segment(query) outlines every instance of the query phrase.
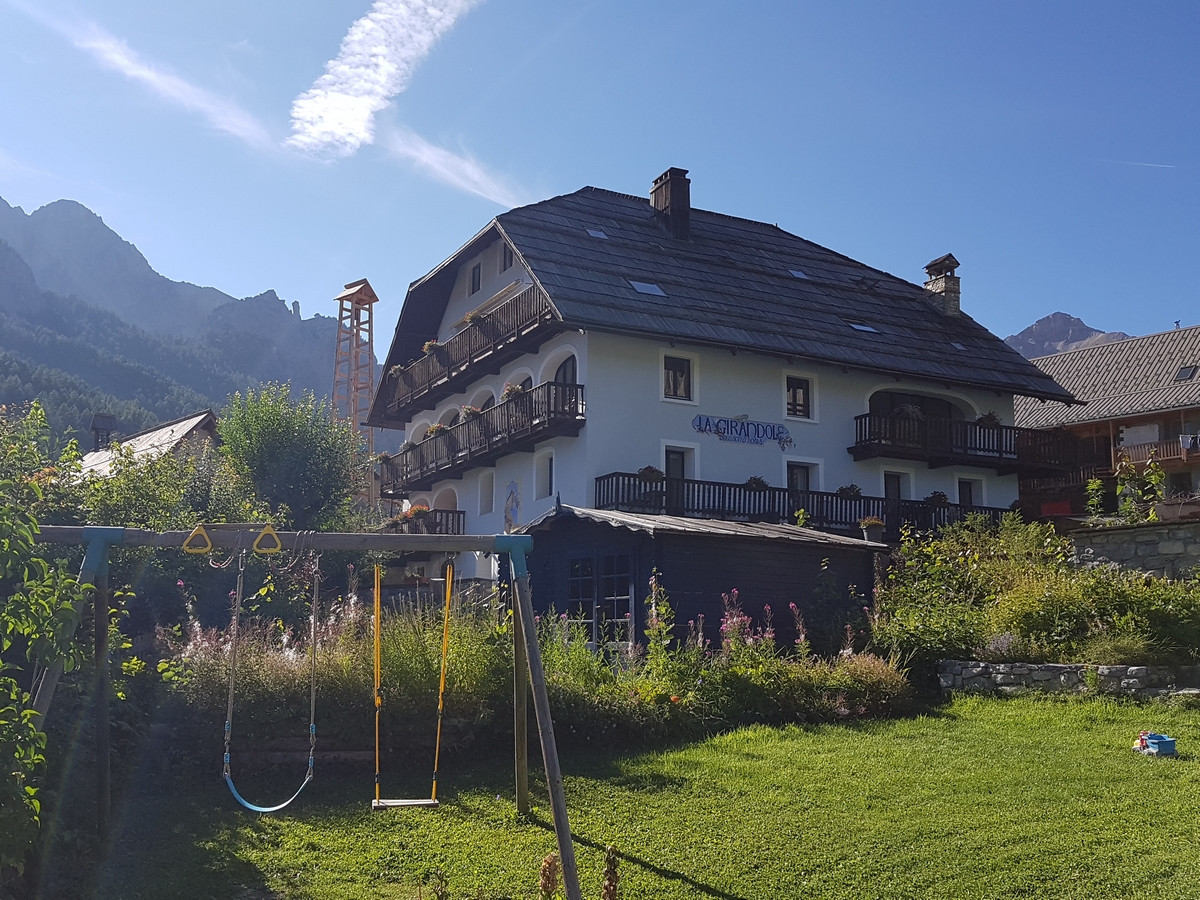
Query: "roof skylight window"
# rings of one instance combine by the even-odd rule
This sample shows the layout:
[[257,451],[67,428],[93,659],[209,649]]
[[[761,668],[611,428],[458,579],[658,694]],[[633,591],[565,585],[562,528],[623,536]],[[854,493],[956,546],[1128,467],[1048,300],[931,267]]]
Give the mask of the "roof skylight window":
[[799,279],[803,279],[807,280],[810,276],[806,274],[803,270],[797,269],[790,269],[789,271],[792,276]]
[[848,319],[843,319],[851,328],[857,331],[873,333],[878,333],[878,329],[867,323],[861,321]]
[[1182,366],[1176,373],[1174,380],[1176,382],[1188,381],[1195,377],[1200,367],[1193,365],[1189,366]]
[[607,239],[606,233],[602,230],[598,228],[586,228],[587,232],[590,236],[601,239]]
[[664,291],[656,284],[632,280],[628,282],[639,293],[658,296],[666,296]]
[[956,341],[951,341],[951,346],[955,349],[962,351],[967,350],[967,347],[961,343]]

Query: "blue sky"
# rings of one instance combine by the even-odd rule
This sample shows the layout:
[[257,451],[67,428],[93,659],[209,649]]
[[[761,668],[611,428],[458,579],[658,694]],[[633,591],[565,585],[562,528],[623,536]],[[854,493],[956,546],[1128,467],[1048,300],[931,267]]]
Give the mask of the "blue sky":
[[162,274],[246,297],[272,288],[312,313],[337,314],[332,299],[346,282],[367,276],[378,292],[376,352],[383,355],[408,284],[436,265],[504,209],[593,185],[645,196],[654,177],[672,165],[690,169],[694,206],[768,222],[911,281],[923,281],[923,264],[949,251],[960,260],[964,310],[1002,337],[1058,309],[1101,329],[1143,334],[1200,322],[1193,271],[1200,233],[1200,4],[1192,2],[855,2],[624,0],[567,3],[544,0],[330,0],[320,2],[0,0],[0,197],[28,211],[59,198],[78,199],[139,249]]

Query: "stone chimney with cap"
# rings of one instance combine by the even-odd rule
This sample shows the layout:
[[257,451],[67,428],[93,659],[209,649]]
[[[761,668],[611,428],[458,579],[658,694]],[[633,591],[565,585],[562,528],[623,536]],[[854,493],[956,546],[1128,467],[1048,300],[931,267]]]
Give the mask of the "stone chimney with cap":
[[651,192],[651,203],[657,214],[663,217],[669,233],[672,237],[687,240],[690,236],[690,181],[687,170],[672,167],[655,179]]
[[960,279],[954,272],[961,263],[951,254],[947,254],[928,263],[925,268],[928,278],[924,286],[931,295],[930,299],[945,315],[952,316],[960,314]]

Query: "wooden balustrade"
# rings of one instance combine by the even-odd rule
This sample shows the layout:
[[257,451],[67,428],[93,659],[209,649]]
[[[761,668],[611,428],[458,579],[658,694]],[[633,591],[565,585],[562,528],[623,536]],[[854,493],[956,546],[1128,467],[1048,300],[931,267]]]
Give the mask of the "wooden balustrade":
[[498,355],[507,348],[519,350],[520,338],[538,329],[540,325],[554,319],[548,296],[535,286],[531,286],[477,320],[471,322],[460,332],[422,357],[385,376],[384,390],[392,391],[387,413],[392,416],[399,415],[423,398],[428,399],[440,385],[449,393],[459,381],[472,379],[472,374],[468,370],[475,364],[486,359],[494,364]]
[[1073,441],[1069,435],[1059,431],[1044,431],[1011,426],[943,419],[922,419],[871,414],[855,416],[855,443],[849,450],[857,460],[881,456],[925,461],[932,466],[958,464],[994,468],[1001,472],[1018,471],[1055,470],[1070,468],[1074,460]]
[[836,492],[796,491],[776,487],[756,488],[743,484],[687,479],[666,479],[656,482],[645,482],[638,474],[616,472],[596,478],[595,503],[597,508],[640,513],[754,522],[794,523],[796,510],[805,510],[809,527],[858,536],[861,532],[858,522],[872,515],[885,522],[885,534],[891,538],[898,537],[902,523],[907,523],[920,530],[928,530],[961,520],[971,513],[980,513],[998,521],[1007,509],[915,500],[893,500],[877,497],[840,495]]
[[560,434],[577,434],[585,422],[583,385],[548,382],[516,395],[453,426],[448,427],[382,460],[382,496],[390,497],[406,496],[409,492],[428,488],[436,479],[453,477],[472,467],[489,464],[500,456]]

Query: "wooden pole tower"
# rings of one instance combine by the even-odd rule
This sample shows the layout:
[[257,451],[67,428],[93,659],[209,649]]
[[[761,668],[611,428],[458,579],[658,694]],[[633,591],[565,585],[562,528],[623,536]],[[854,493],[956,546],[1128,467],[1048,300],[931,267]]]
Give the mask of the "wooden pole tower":
[[[374,366],[372,308],[378,298],[366,278],[345,285],[344,289],[335,299],[339,304],[339,314],[335,356],[335,365],[332,401],[335,416],[346,418],[363,435],[368,453],[374,455],[373,430],[365,425],[374,389]],[[374,480],[372,479],[368,501],[373,503],[375,499]]]

